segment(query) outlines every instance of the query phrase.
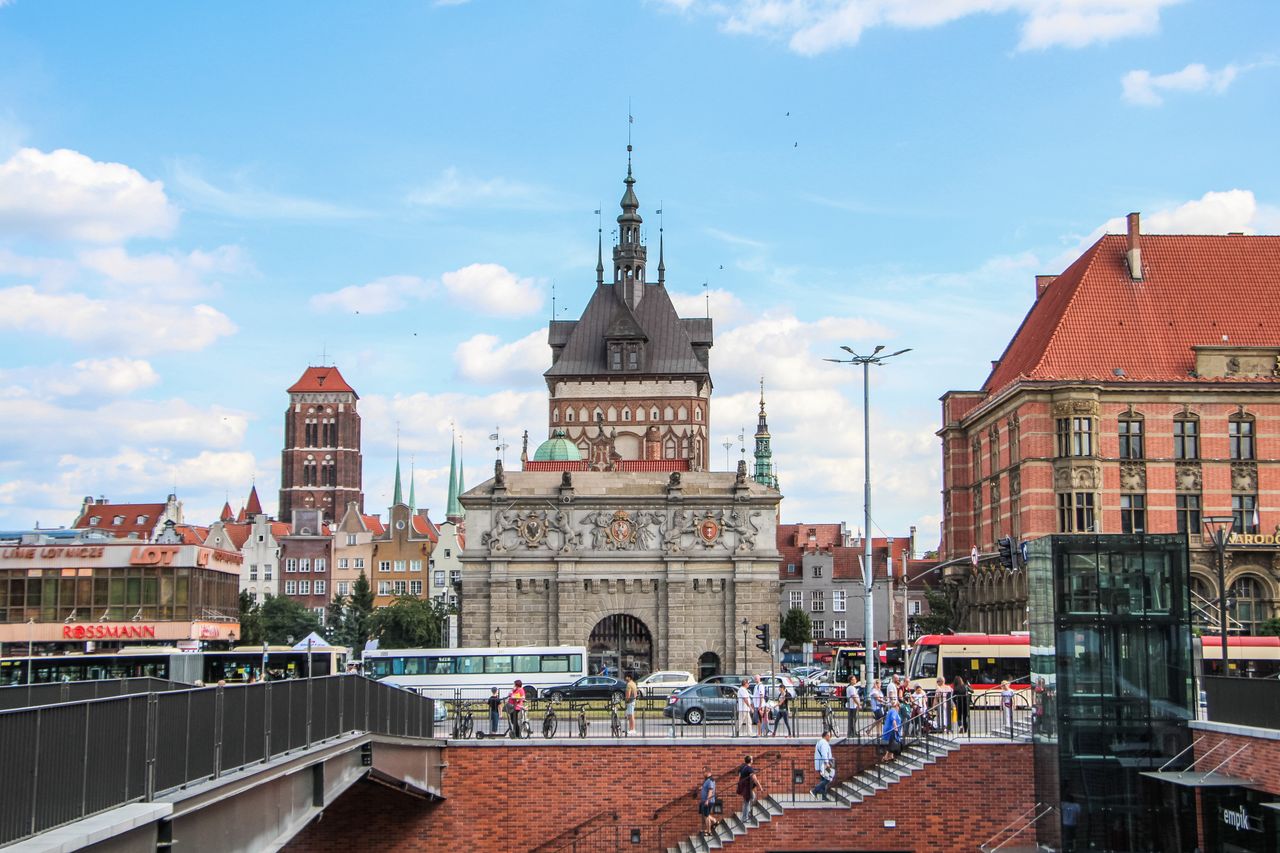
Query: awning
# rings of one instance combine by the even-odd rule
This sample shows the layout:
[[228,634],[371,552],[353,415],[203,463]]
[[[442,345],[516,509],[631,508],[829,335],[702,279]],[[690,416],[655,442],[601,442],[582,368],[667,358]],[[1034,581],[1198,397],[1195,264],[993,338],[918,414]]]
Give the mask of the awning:
[[1159,781],[1190,788],[1205,788],[1228,787],[1255,788],[1254,783],[1250,780],[1213,772],[1208,773],[1192,770],[1184,771],[1150,771],[1141,773],[1142,776],[1155,779]]

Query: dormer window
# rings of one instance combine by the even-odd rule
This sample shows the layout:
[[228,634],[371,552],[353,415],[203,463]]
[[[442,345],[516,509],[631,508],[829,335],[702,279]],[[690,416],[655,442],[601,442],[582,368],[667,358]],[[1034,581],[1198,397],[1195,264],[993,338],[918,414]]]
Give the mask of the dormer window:
[[123,524],[126,516],[120,515],[116,515],[113,519],[112,524],[117,526]]
[[89,518],[89,526],[94,527],[98,526],[101,520],[99,516],[93,516]]
[[610,369],[616,371],[622,370],[622,344],[614,343],[609,346],[610,356]]
[[145,524],[148,520],[148,516],[144,514],[145,515],[139,515],[136,520],[136,524],[141,525]]

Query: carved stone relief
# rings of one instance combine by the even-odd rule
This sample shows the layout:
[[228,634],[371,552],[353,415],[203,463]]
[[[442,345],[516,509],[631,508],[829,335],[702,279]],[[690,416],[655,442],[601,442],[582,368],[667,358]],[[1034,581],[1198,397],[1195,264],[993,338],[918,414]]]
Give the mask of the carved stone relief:
[[1021,488],[1020,477],[1020,471],[1014,468],[1009,475],[1009,492],[1011,497],[1016,497],[1020,495]]
[[1197,492],[1201,491],[1202,478],[1199,463],[1184,462],[1177,465],[1175,472],[1175,483],[1177,491],[1184,492]]
[[1097,400],[1079,399],[1054,402],[1053,409],[1054,417],[1062,417],[1074,415],[1097,415],[1099,411],[1099,404]]
[[1122,462],[1120,468],[1120,483],[1121,491],[1134,493],[1146,491],[1146,477],[1145,464],[1138,462]]
[[1256,493],[1257,475],[1256,464],[1251,462],[1233,462],[1232,467],[1232,491],[1238,493]]

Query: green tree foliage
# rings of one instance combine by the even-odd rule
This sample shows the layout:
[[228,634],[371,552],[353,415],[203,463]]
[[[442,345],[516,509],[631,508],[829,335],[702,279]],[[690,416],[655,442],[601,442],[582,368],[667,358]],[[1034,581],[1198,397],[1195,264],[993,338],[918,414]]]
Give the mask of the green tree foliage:
[[929,614],[916,617],[916,622],[922,632],[928,634],[938,634],[958,631],[960,622],[955,594],[945,589],[934,589],[926,586],[925,596],[929,606]]
[[785,615],[780,626],[780,633],[785,642],[792,647],[798,647],[812,641],[812,625],[809,617],[802,608],[790,608]]
[[378,640],[380,648],[429,648],[442,646],[445,632],[445,619],[453,610],[441,600],[426,600],[406,595],[397,598],[389,605],[375,611],[370,620],[371,634]]
[[345,642],[346,626],[346,597],[336,593],[326,609],[325,629],[324,633],[329,642],[334,645],[350,645]]
[[371,620],[374,609],[374,595],[370,582],[362,570],[353,585],[351,594],[347,600],[344,616],[341,644],[350,647],[358,656],[371,636]]
[[314,631],[318,632],[321,626],[317,617],[312,611],[293,599],[282,596],[272,596],[268,595],[258,607],[265,641],[272,645],[281,645],[299,641]]
[[1266,620],[1259,626],[1258,633],[1261,635],[1280,636],[1280,618],[1271,618]]
[[257,606],[247,591],[240,591],[239,599],[240,643],[247,645],[260,645],[263,641],[263,635],[261,615]]

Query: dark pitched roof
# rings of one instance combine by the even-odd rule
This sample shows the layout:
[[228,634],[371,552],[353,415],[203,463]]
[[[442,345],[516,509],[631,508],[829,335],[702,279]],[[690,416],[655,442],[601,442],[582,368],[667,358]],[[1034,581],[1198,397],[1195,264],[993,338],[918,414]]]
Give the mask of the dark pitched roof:
[[606,340],[634,324],[636,329],[626,337],[643,336],[646,340],[644,361],[640,373],[648,375],[708,375],[708,365],[698,356],[689,330],[696,330],[696,342],[704,347],[710,346],[712,338],[710,320],[681,320],[664,286],[645,283],[639,304],[632,309],[617,300],[612,283],[596,287],[580,319],[576,322],[552,321],[549,330],[549,344],[554,348],[563,346],[560,356],[544,375],[550,377],[608,375]]

